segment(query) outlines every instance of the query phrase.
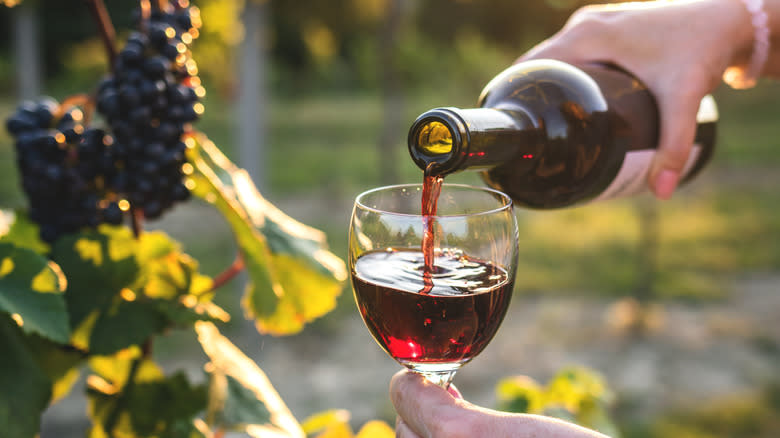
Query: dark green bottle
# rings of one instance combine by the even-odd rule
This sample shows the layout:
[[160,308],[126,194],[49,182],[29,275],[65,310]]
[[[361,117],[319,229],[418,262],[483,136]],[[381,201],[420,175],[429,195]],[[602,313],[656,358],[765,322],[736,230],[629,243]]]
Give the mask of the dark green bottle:
[[[476,109],[438,108],[421,114],[410,128],[408,142],[410,156],[421,169],[435,162],[434,174],[444,175],[468,169],[480,171],[487,184],[510,195],[518,205],[536,208],[558,208],[595,200],[631,195],[647,189],[647,173],[658,144],[659,120],[658,109],[654,98],[644,84],[624,71],[599,65],[579,67],[553,60],[534,60],[517,64],[499,74],[483,89]],[[707,163],[713,153],[718,109],[710,95],[700,104],[694,148],[681,180],[688,181]]]

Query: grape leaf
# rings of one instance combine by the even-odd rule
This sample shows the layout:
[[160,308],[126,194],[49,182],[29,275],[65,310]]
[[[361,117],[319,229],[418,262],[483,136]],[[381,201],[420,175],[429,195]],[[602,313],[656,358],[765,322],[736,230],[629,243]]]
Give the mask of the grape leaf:
[[376,420],[372,420],[363,425],[356,436],[356,438],[393,438],[396,436],[393,428],[383,421]]
[[86,353],[77,350],[69,346],[60,345],[35,335],[28,335],[23,339],[28,350],[35,359],[41,369],[48,377],[52,383],[52,391],[51,404],[67,395],[80,376],[80,365],[86,360]]
[[189,150],[189,160],[194,166],[191,179],[194,184],[193,193],[210,203],[220,210],[233,230],[238,245],[241,250],[250,281],[247,286],[242,303],[248,316],[255,318],[259,331],[279,335],[299,332],[307,322],[325,314],[334,308],[347,276],[344,262],[328,250],[324,233],[294,220],[263,198],[245,171],[235,166],[204,136],[200,136],[195,148]]
[[157,311],[149,300],[139,300],[129,301],[119,297],[114,305],[99,314],[91,332],[89,340],[89,349],[92,354],[101,355],[108,355],[130,346],[142,344],[153,335],[162,331],[166,326],[167,321],[163,314]]
[[26,333],[36,333],[44,337],[60,343],[66,343],[70,336],[70,328],[63,293],[66,283],[65,278],[57,265],[31,250],[17,247],[9,243],[0,243],[0,311],[10,313]]
[[544,389],[537,382],[530,378],[525,376],[514,376],[501,380],[496,387],[496,392],[498,397],[500,410],[521,413],[539,413],[544,409],[545,399]]
[[10,243],[22,248],[27,248],[37,253],[44,254],[48,253],[50,249],[49,245],[40,239],[38,226],[30,220],[26,213],[22,211],[16,211],[0,210],[0,242]]
[[0,361],[0,420],[3,436],[14,437],[33,437],[37,435],[40,427],[40,418],[41,414],[48,404],[51,396],[51,382],[24,344],[22,331],[12,320],[5,315],[0,314],[0,350],[2,354]]
[[270,421],[270,413],[264,404],[258,400],[256,395],[250,390],[239,383],[236,379],[217,370],[212,370],[210,374],[209,396],[211,424],[227,429],[239,429],[244,426],[252,424],[263,424]]
[[[305,437],[304,431],[271,384],[264,372],[249,358],[245,355],[228,339],[220,334],[214,323],[198,322],[195,326],[199,342],[210,360],[205,369],[214,376],[224,375],[231,378],[244,389],[239,392],[229,392],[226,379],[222,388],[214,388],[214,383],[219,384],[219,380],[212,379],[212,390],[209,395],[209,399],[207,419],[209,426],[238,428],[252,436],[299,438]],[[245,420],[252,418],[263,419],[261,405],[269,412],[268,421],[263,424],[219,424],[228,420],[238,418]],[[232,405],[232,412],[224,411]],[[238,413],[239,408],[242,413]]]
[[[115,436],[145,438],[187,438],[204,437],[194,426],[195,417],[206,408],[206,391],[202,385],[192,385],[184,374],[180,372],[165,378],[152,362],[135,358],[128,364],[126,359],[118,367],[130,371],[135,365],[137,371],[132,383],[125,381],[120,385],[97,375],[90,376],[88,380],[88,410],[93,421],[92,437],[104,437]],[[100,364],[105,368],[112,360]],[[116,373],[111,369],[110,374]]]
[[74,345],[99,355],[111,354],[127,347],[140,344],[150,337],[174,325],[189,325],[198,320],[224,321],[228,319],[227,313],[211,302],[211,279],[199,273],[197,262],[180,251],[180,245],[161,232],[145,233],[137,240],[127,228],[102,226],[95,230],[61,238],[55,243],[52,253],[54,260],[60,260],[70,280],[66,298],[72,322],[76,327],[73,340]]
[[187,293],[200,298],[211,290],[212,282],[210,278],[198,272],[199,265],[197,261],[181,251],[180,245],[164,233],[158,231],[144,233],[139,240],[138,262],[144,271],[137,289],[142,289],[147,296],[155,298],[175,299]]
[[571,367],[560,370],[544,387],[527,376],[517,376],[504,379],[496,386],[499,402],[499,409],[512,412],[539,414],[563,419],[596,430],[613,437],[619,437],[619,431],[608,415],[608,406],[613,398],[602,377],[595,372],[582,367]]
[[89,315],[107,309],[121,290],[130,286],[136,282],[140,272],[136,256],[138,244],[127,227],[113,227],[104,225],[95,230],[89,230],[74,234],[65,235],[55,242],[52,249],[51,258],[59,264],[68,279],[68,287],[65,298],[70,318],[71,326],[75,329],[79,327]]
[[548,398],[553,402],[563,405],[568,409],[574,411],[578,410],[582,404],[591,401],[603,404],[609,403],[613,397],[612,393],[608,389],[602,377],[595,372],[582,367],[568,367],[559,371],[548,384]]
[[170,323],[181,326],[188,326],[199,320],[206,320],[226,322],[230,319],[229,314],[211,301],[214,294],[212,290],[213,282],[211,278],[200,273],[198,262],[186,254],[181,252],[180,245],[162,232],[150,232],[142,235],[139,244],[138,260],[143,269],[140,281],[136,288],[149,298],[155,299],[154,304],[156,311],[161,312]]
[[157,364],[150,360],[141,360],[143,354],[140,347],[134,346],[121,351],[116,354],[109,356],[90,356],[89,361],[89,365],[95,376],[99,377],[105,384],[109,385],[114,389],[100,389],[104,392],[116,392],[120,390],[127,384],[131,370],[135,365],[134,378],[134,382],[149,382],[161,380],[165,377],[162,369]]
[[319,433],[320,435],[330,433],[332,434],[347,431],[346,437],[352,437],[352,431],[349,425],[350,417],[349,411],[338,409],[334,409],[314,414],[303,421],[302,425],[303,429],[307,436],[312,436]]

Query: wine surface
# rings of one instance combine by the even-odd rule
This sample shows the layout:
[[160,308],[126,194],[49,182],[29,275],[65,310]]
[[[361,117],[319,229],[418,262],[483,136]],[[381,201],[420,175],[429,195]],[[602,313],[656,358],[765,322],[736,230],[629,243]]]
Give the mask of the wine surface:
[[513,284],[505,270],[489,262],[472,258],[455,249],[436,250],[429,285],[424,277],[426,272],[424,256],[420,249],[392,250],[366,252],[356,260],[352,275],[353,288],[360,312],[367,326],[381,347],[402,364],[437,363],[465,363],[483,350],[495,334],[503,319],[510,301]]

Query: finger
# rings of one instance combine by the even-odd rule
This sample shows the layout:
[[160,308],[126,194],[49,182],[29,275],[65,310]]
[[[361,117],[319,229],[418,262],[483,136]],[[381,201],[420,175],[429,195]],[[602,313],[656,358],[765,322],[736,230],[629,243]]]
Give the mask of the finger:
[[653,161],[649,175],[649,184],[656,196],[661,199],[669,199],[678,185],[690,154],[696,131],[696,117],[702,96],[689,94],[681,96],[678,94],[670,98],[661,95],[658,100],[660,116],[660,127],[658,151]]
[[[430,382],[420,375],[403,369],[394,375],[390,384],[390,395],[396,411],[406,426],[419,435],[425,437],[432,436],[443,427],[449,427],[453,421],[464,420],[468,413],[463,400],[458,398],[448,391]],[[458,391],[454,387],[452,391]]]
[[397,417],[396,422],[395,430],[395,434],[396,438],[422,438],[408,427],[404,421],[399,417]]
[[447,392],[451,395],[457,399],[463,399],[463,397],[459,390],[456,388],[454,384],[450,384],[447,389]]

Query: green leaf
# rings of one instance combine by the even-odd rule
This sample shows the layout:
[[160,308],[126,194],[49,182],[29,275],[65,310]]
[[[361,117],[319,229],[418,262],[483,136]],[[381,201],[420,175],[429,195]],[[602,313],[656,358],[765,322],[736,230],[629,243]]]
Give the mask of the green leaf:
[[16,211],[0,210],[0,242],[10,243],[22,248],[27,248],[37,253],[44,254],[48,253],[50,249],[49,245],[40,239],[39,234],[39,227],[29,219],[25,211]]
[[167,320],[155,307],[152,302],[145,300],[128,301],[123,298],[118,298],[113,306],[99,314],[91,332],[89,343],[89,349],[92,354],[101,355],[108,355],[130,346],[142,344],[153,335],[162,331],[167,326]]
[[210,406],[209,414],[212,424],[228,430],[238,430],[247,425],[268,423],[270,419],[270,413],[264,403],[260,402],[255,394],[232,377],[214,369],[210,374],[209,394]]
[[57,342],[66,343],[71,335],[63,293],[66,282],[58,266],[31,250],[17,247],[9,243],[0,243],[0,310],[12,315],[26,333],[35,333]]
[[37,436],[40,426],[40,418],[41,414],[48,404],[51,397],[51,382],[24,344],[22,331],[12,320],[4,315],[0,315],[0,350],[2,354],[0,361],[0,416],[0,423],[3,436],[25,438],[32,438]]
[[146,297],[154,299],[154,308],[172,324],[182,326],[191,326],[195,321],[204,320],[225,322],[229,320],[229,315],[213,302],[212,279],[199,273],[198,262],[180,250],[180,245],[162,232],[152,232],[142,235],[139,244],[138,260],[143,269],[141,280],[136,289],[142,291]]
[[164,233],[160,232],[147,232],[142,235],[139,242],[138,262],[144,271],[137,289],[142,289],[145,295],[154,298],[176,299],[185,294],[200,296],[211,289],[211,279],[198,272],[198,262],[185,253],[181,252],[180,245]]
[[294,220],[263,198],[245,171],[235,166],[205,137],[200,137],[196,148],[191,149],[188,157],[195,167],[190,179],[194,184],[193,193],[219,209],[231,227],[243,257],[250,281],[247,286],[242,303],[248,316],[255,318],[260,332],[280,335],[296,333],[302,329],[305,323],[325,314],[334,308],[347,276],[344,262],[328,250],[324,233]]
[[52,404],[67,395],[80,376],[80,365],[85,362],[86,354],[71,347],[60,345],[35,335],[25,336],[24,342],[28,350],[35,359],[41,369],[48,377],[52,383]]
[[59,264],[68,279],[68,287],[65,297],[72,327],[76,330],[89,315],[107,309],[121,290],[130,286],[136,282],[140,272],[136,256],[138,244],[127,227],[100,226],[97,230],[90,230],[75,234],[64,235],[53,244],[51,258]]
[[[137,372],[132,383],[125,381],[121,386],[96,375],[90,377],[88,381],[88,410],[93,421],[93,429],[90,436],[96,437],[113,436],[148,438],[191,438],[204,436],[195,428],[194,418],[206,408],[206,391],[202,385],[192,385],[184,374],[180,372],[168,377],[164,377],[153,371],[156,367],[149,361],[136,358],[129,365],[131,370],[135,365]],[[120,368],[127,368],[126,364]]]
[[[303,429],[291,413],[262,370],[227,338],[221,335],[214,324],[207,322],[197,322],[195,326],[199,342],[210,360],[205,369],[212,375],[209,397],[207,421],[212,428],[229,427],[246,432],[253,436],[264,436],[260,431],[266,431],[274,436],[305,437]],[[267,419],[262,424],[257,421]],[[255,421],[251,425],[245,421]],[[265,412],[270,413],[266,418]]]
[[[103,380],[108,385],[112,386],[113,390],[106,390],[103,392],[116,392],[121,390],[127,384],[130,373],[134,366],[138,367],[134,372],[134,382],[148,382],[162,380],[164,376],[163,370],[151,360],[141,360],[142,354],[140,347],[135,346],[110,356],[91,356],[89,360],[90,367],[97,377]],[[140,360],[138,366],[134,364]]]

